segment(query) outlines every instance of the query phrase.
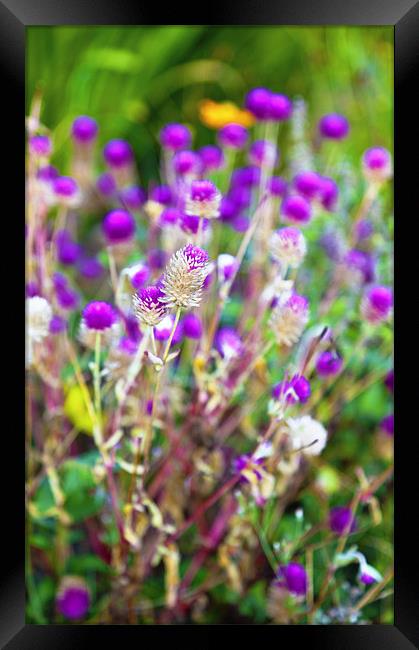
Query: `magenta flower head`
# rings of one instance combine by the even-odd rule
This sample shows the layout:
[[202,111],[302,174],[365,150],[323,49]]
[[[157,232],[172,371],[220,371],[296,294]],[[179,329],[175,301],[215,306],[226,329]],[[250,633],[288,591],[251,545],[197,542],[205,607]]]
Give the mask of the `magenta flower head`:
[[272,93],[268,89],[259,87],[251,90],[247,95],[245,99],[245,106],[259,121],[269,120],[271,117],[271,111]]
[[56,238],[57,252],[57,257],[59,262],[64,265],[72,265],[78,260],[81,250],[80,246],[73,240],[69,231],[65,230],[61,230],[57,232]]
[[373,286],[365,292],[361,302],[361,312],[364,318],[370,323],[375,324],[384,321],[389,316],[393,303],[393,298],[392,291],[389,287],[383,286]]
[[342,358],[333,353],[329,351],[323,351],[318,357],[316,363],[316,370],[318,375],[322,377],[328,377],[333,376],[339,373],[342,367],[343,363]]
[[351,249],[346,254],[343,260],[348,269],[356,271],[361,276],[364,283],[371,283],[375,277],[375,266],[374,259],[370,253],[356,249]]
[[135,211],[140,209],[146,201],[147,197],[145,190],[138,186],[131,186],[122,189],[120,193],[120,200],[122,204],[126,209]]
[[292,102],[286,95],[277,93],[271,93],[269,107],[269,119],[276,121],[283,121],[287,119],[291,116],[292,112]]
[[218,131],[218,140],[221,146],[228,148],[235,149],[242,149],[246,145],[248,138],[248,133],[246,128],[238,124],[232,123],[226,125]]
[[324,209],[331,212],[335,210],[339,195],[339,189],[337,184],[332,178],[326,177],[320,177],[319,200]]
[[394,436],[394,414],[389,414],[382,419],[380,423],[380,427],[383,432],[388,436],[390,437]]
[[309,222],[312,215],[311,206],[305,198],[296,194],[297,195],[291,195],[284,199],[282,204],[281,213],[287,221],[298,224],[304,224]]
[[100,193],[105,197],[109,197],[113,195],[116,191],[117,187],[115,180],[110,173],[104,173],[98,177],[96,182],[96,186]]
[[138,293],[133,296],[133,306],[135,315],[139,321],[150,326],[156,326],[166,315],[167,311],[166,306],[162,300],[165,296],[160,285],[154,285],[141,289]]
[[135,221],[133,216],[129,212],[122,210],[113,210],[105,216],[102,225],[102,230],[106,239],[109,244],[116,244],[128,241],[132,239],[135,233]]
[[78,142],[84,144],[90,143],[94,141],[97,135],[98,131],[98,126],[96,121],[92,118],[88,116],[83,115],[76,118],[73,123],[71,132],[73,139]]
[[392,174],[392,162],[390,152],[386,149],[382,147],[373,147],[366,150],[363,155],[362,161],[363,172],[368,181],[381,183],[389,179]]
[[131,283],[134,289],[138,290],[143,287],[148,280],[150,276],[150,268],[145,264],[141,262],[134,265],[129,271],[129,275]]
[[78,186],[76,182],[73,178],[64,176],[60,176],[53,181],[53,189],[54,193],[59,200],[65,203],[73,202],[77,198],[78,192]]
[[249,227],[250,223],[250,218],[245,215],[238,214],[233,220],[232,219],[230,226],[231,224],[232,229],[238,232],[242,233],[247,231]]
[[170,226],[179,223],[182,215],[182,213],[179,209],[171,207],[166,207],[161,213],[158,219],[158,225],[161,227]]
[[201,170],[204,174],[212,171],[217,170],[222,168],[224,164],[224,156],[223,152],[219,147],[212,145],[207,145],[198,150],[198,154],[200,158],[201,162]]
[[347,532],[354,532],[357,526],[355,518],[352,511],[349,507],[341,506],[332,508],[329,514],[329,526],[332,532],[336,533],[338,535],[342,535]]
[[229,360],[237,357],[243,353],[244,345],[241,338],[235,329],[230,327],[223,327],[218,330],[215,341],[216,348],[223,358]]
[[282,381],[275,385],[272,390],[272,397],[278,400],[284,395],[287,404],[294,404],[298,402],[304,403],[307,402],[311,394],[311,387],[308,379],[301,375],[296,375],[289,381]]
[[173,167],[176,173],[180,176],[190,174],[197,174],[200,170],[200,159],[198,155],[192,151],[186,150],[184,151],[180,151],[175,154],[173,158]]
[[192,139],[191,133],[187,127],[181,124],[171,123],[164,126],[160,133],[160,144],[166,149],[173,151],[177,151],[190,146]]
[[167,205],[170,204],[173,198],[172,192],[169,186],[165,185],[161,185],[153,188],[150,196],[151,200],[152,200],[163,205]]
[[213,218],[218,217],[220,212],[221,194],[215,184],[208,180],[196,180],[191,183],[186,196],[186,202],[185,211],[187,215],[196,215],[205,218]]
[[82,578],[74,576],[65,576],[61,581],[56,598],[56,602],[57,608],[61,615],[70,620],[78,620],[83,618],[89,610],[91,599],[89,588],[86,583]]
[[279,176],[273,176],[268,180],[267,187],[270,194],[275,197],[283,197],[287,191],[288,185],[286,180]]
[[[180,217],[179,225],[183,231],[189,234],[196,234],[199,228],[201,219],[198,215],[190,215],[182,213],[181,212]],[[202,230],[204,231],[208,228],[209,224],[209,220],[204,218],[202,221]]]
[[46,183],[52,183],[59,175],[58,170],[54,166],[50,165],[46,165],[38,169],[37,174],[37,179]]
[[243,187],[250,188],[258,186],[260,182],[261,174],[260,168],[254,165],[253,166],[249,166],[235,169],[231,177],[231,187]]
[[319,122],[319,131],[322,137],[327,139],[340,140],[344,139],[349,134],[349,123],[345,116],[336,113],[332,113],[323,116]]
[[117,169],[129,166],[133,161],[134,158],[132,149],[129,143],[121,139],[115,139],[108,142],[105,147],[103,153],[105,161],[109,167]]
[[66,330],[67,328],[67,321],[62,317],[58,315],[54,315],[51,320],[49,326],[49,332],[52,334],[58,334]]
[[308,199],[314,199],[319,195],[323,185],[320,175],[315,172],[311,171],[302,171],[295,176],[293,183],[295,188],[297,192],[303,196]]
[[201,321],[200,317],[192,313],[185,314],[183,321],[183,331],[184,335],[188,338],[195,339],[200,339],[202,335],[203,331],[202,321]]
[[49,137],[45,135],[34,135],[29,138],[29,149],[31,153],[35,156],[40,158],[47,157],[51,154],[52,150],[52,146],[51,141]]
[[97,331],[101,331],[106,330],[112,327],[116,320],[116,314],[113,307],[108,303],[99,301],[95,301],[87,304],[83,311],[82,315],[85,326],[89,329]]
[[392,368],[387,374],[384,382],[387,389],[392,393],[394,392],[394,371]]
[[364,218],[359,220],[355,225],[355,232],[356,238],[358,242],[368,239],[372,235],[374,231],[374,226],[370,220]]
[[276,146],[268,140],[257,140],[252,145],[249,152],[249,161],[253,164],[261,167],[265,166],[269,167],[273,167],[277,164],[279,157],[279,152]]
[[305,596],[307,591],[307,575],[304,566],[298,563],[288,563],[290,564],[280,566],[277,575],[278,580],[276,581],[277,586],[285,587],[289,592],[297,596]]
[[87,279],[95,279],[100,277],[104,273],[104,268],[100,261],[96,258],[92,257],[83,257],[78,263],[78,269],[81,275]]
[[220,254],[217,259],[218,276],[220,282],[225,282],[231,279],[237,268],[237,261],[235,257],[229,254]]

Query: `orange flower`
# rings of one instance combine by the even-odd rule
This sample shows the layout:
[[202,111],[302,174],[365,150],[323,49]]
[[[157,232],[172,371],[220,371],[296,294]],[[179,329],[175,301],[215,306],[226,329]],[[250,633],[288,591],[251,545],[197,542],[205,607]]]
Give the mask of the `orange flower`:
[[234,123],[239,124],[244,127],[248,127],[252,126],[255,120],[252,114],[247,110],[238,108],[233,102],[215,102],[209,99],[205,99],[200,102],[199,107],[199,115],[201,122],[210,128],[219,129],[230,123]]

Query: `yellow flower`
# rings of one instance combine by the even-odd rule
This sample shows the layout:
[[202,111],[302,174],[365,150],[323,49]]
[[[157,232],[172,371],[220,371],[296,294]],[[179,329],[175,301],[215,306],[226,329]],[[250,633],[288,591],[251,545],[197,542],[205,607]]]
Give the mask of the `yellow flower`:
[[79,430],[92,435],[93,429],[93,422],[87,410],[83,397],[81,389],[78,385],[73,385],[67,390],[64,405],[64,413],[73,425]]
[[255,120],[252,114],[247,110],[238,108],[233,102],[216,102],[209,99],[205,99],[200,102],[199,107],[199,115],[201,122],[210,128],[219,129],[230,123],[235,123],[245,127],[249,127],[253,125]]

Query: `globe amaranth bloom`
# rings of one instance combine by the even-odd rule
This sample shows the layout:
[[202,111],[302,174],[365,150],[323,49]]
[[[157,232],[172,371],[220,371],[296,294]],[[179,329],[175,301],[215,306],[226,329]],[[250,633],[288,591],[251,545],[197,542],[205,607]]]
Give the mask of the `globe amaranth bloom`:
[[339,195],[339,189],[338,185],[335,180],[329,177],[320,176],[320,186],[317,198],[321,204],[324,209],[331,212],[335,210],[338,201]]
[[320,353],[317,359],[316,364],[316,370],[318,375],[322,377],[326,377],[333,376],[339,373],[342,367],[343,363],[343,359],[335,353],[329,351],[325,351]]
[[147,264],[140,262],[126,269],[126,272],[129,278],[133,288],[137,290],[143,287],[149,279],[150,275],[150,270]]
[[47,157],[51,154],[52,150],[52,146],[51,141],[49,137],[45,135],[37,134],[39,135],[34,135],[29,138],[29,149],[31,153],[35,156],[40,158]]
[[74,576],[65,576],[61,581],[56,597],[56,605],[59,613],[69,620],[79,620],[86,616],[90,607],[91,598],[89,589],[86,583],[82,578]]
[[278,343],[283,345],[290,346],[298,341],[309,319],[309,307],[308,300],[304,297],[297,294],[292,295],[284,300],[280,300],[273,310],[270,320],[270,325]]
[[67,321],[62,317],[56,314],[57,315],[53,315],[49,325],[49,333],[54,334],[58,334],[66,330],[67,328]]
[[371,182],[381,183],[389,179],[392,174],[392,161],[390,152],[383,147],[372,147],[365,151],[362,158],[362,167],[365,178]]
[[203,283],[209,271],[209,257],[207,252],[199,247],[189,244],[184,247],[173,254],[168,263],[162,281],[162,289],[163,293],[162,302],[166,302],[168,306],[188,309],[198,306],[201,302]]
[[[154,331],[155,339],[160,341],[164,341],[168,340],[172,331],[175,319],[175,316],[172,314],[168,314],[156,325],[154,327]],[[179,322],[177,326],[174,334],[172,343],[178,343],[182,337],[183,333],[183,329]]]
[[232,174],[230,183],[231,187],[243,186],[249,188],[256,187],[260,184],[261,172],[259,167],[254,165],[249,165],[249,166],[238,168],[234,170]]
[[98,278],[102,275],[104,271],[104,267],[98,259],[94,257],[87,257],[83,256],[78,262],[78,270],[80,274],[84,277],[88,279],[94,279]]
[[57,257],[59,262],[64,265],[71,265],[75,264],[79,257],[81,252],[81,247],[73,239],[69,231],[65,230],[61,230],[57,232],[56,237]]
[[101,195],[105,197],[109,197],[113,195],[116,191],[117,187],[116,182],[114,178],[111,174],[106,172],[106,173],[101,174],[98,178],[96,182],[96,186]]
[[152,285],[142,289],[133,296],[133,309],[136,316],[139,321],[153,327],[158,324],[167,315],[167,308],[165,304],[162,300],[164,296],[161,285]]
[[263,121],[271,119],[271,101],[272,95],[271,91],[265,88],[258,87],[253,89],[246,95],[245,102],[245,106],[258,120]]
[[375,324],[384,321],[389,316],[393,302],[392,290],[388,287],[384,286],[374,286],[365,291],[361,304],[361,312],[364,318],[370,323]]
[[203,174],[213,171],[217,170],[222,168],[224,164],[224,154],[222,150],[218,147],[214,145],[207,145],[198,150],[198,154],[200,158],[201,162],[201,170]]
[[327,139],[340,140],[344,139],[349,134],[349,123],[345,116],[336,113],[332,113],[323,116],[319,122],[319,131],[322,137]]
[[292,594],[298,596],[305,596],[307,591],[307,585],[308,583],[306,570],[302,564],[292,562],[285,565],[280,566],[277,573],[277,577],[276,586],[284,587]]
[[200,169],[200,159],[198,155],[192,151],[186,150],[184,151],[180,151],[175,154],[173,158],[172,164],[174,169],[177,174],[181,176],[186,175],[195,174],[199,173]]
[[375,268],[374,259],[370,253],[356,249],[351,249],[344,255],[343,262],[350,271],[355,271],[357,275],[364,283],[369,284],[375,279]]
[[249,152],[249,162],[260,167],[275,167],[279,158],[279,151],[273,143],[267,140],[256,140],[251,146]]
[[187,215],[195,215],[204,218],[214,218],[219,216],[220,212],[221,194],[215,185],[215,184],[208,180],[194,180],[191,184],[187,191],[185,203],[185,211]]
[[310,221],[312,214],[310,203],[303,197],[297,194],[286,197],[283,201],[281,209],[281,213],[285,220],[293,223],[302,224],[308,223]]
[[304,236],[298,228],[290,227],[285,227],[273,232],[269,241],[269,249],[272,256],[282,264],[294,268],[298,268],[301,264],[306,254],[307,249]]
[[293,184],[296,191],[307,199],[311,200],[319,196],[321,190],[323,185],[321,176],[313,171],[302,171],[297,173],[293,180]]
[[203,327],[201,319],[198,315],[191,313],[187,313],[182,322],[184,335],[188,338],[195,339],[200,339],[202,335],[203,331]]
[[53,191],[57,200],[65,205],[72,206],[76,205],[79,199],[79,188],[77,182],[73,178],[64,176],[60,176],[53,180],[52,187]]
[[357,525],[356,520],[351,508],[343,506],[331,508],[328,521],[330,530],[338,535],[342,535],[348,532],[355,532]]
[[292,103],[290,99],[285,95],[280,93],[271,93],[269,103],[269,119],[273,121],[283,121],[290,118],[292,113]]
[[112,211],[106,215],[102,223],[102,230],[106,239],[108,244],[117,244],[126,242],[132,239],[135,233],[135,219],[130,213],[124,210],[117,209]]
[[300,450],[306,455],[319,455],[326,445],[327,439],[327,432],[321,423],[315,420],[310,416],[306,415],[298,418],[288,418],[287,423],[292,446],[296,450]]
[[223,327],[218,330],[215,339],[215,347],[224,359],[230,360],[239,356],[243,353],[244,349],[243,341],[237,331],[231,327]]
[[270,195],[276,197],[284,197],[287,191],[288,185],[287,181],[283,178],[279,176],[272,176],[267,183],[267,189]]
[[246,145],[248,138],[248,133],[246,128],[238,124],[231,123],[225,126],[218,131],[218,140],[221,145],[226,148],[237,149],[242,149]]
[[116,319],[116,314],[113,307],[108,303],[100,301],[94,301],[87,304],[84,309],[82,315],[83,321],[87,328],[96,331],[103,331],[112,327]]
[[76,118],[73,122],[71,132],[73,139],[77,142],[82,144],[86,144],[90,143],[94,141],[97,135],[98,131],[98,126],[96,121],[92,118],[88,116],[83,115]]
[[294,375],[290,381],[282,381],[275,385],[272,390],[272,395],[274,398],[279,400],[284,397],[287,404],[294,404],[298,402],[304,403],[307,402],[311,394],[311,389],[309,380],[305,377],[301,375]]
[[47,300],[40,296],[34,296],[26,299],[26,308],[27,332],[30,339],[35,342],[39,342],[49,334],[49,327],[52,317],[52,310],[51,306]]
[[191,133],[187,127],[181,124],[172,123],[164,126],[160,133],[160,144],[166,149],[173,151],[177,151],[190,146],[192,139]]
[[105,147],[103,153],[105,161],[110,168],[119,169],[131,165],[134,159],[133,151],[129,143],[121,139],[115,139],[108,142]]
[[225,282],[231,279],[237,268],[237,262],[235,257],[229,254],[220,254],[217,259],[217,265],[219,281],[221,282]]
[[121,203],[126,209],[131,210],[139,210],[145,203],[147,199],[147,195],[144,189],[138,186],[130,186],[122,189],[119,196]]

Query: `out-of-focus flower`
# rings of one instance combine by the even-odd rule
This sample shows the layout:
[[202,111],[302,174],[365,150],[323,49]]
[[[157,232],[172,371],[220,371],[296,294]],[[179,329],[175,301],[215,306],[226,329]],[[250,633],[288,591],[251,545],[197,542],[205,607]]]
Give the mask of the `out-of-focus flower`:
[[380,423],[380,428],[386,435],[390,437],[394,436],[394,416],[393,414],[389,414],[382,419]]
[[312,213],[310,203],[301,196],[296,194],[297,195],[290,195],[283,200],[281,211],[282,216],[288,221],[293,223],[302,224],[308,223],[310,221]]
[[267,140],[256,140],[251,146],[249,152],[249,163],[262,167],[275,167],[279,159],[279,151],[273,143]]
[[344,255],[343,262],[349,271],[355,271],[356,275],[365,283],[369,284],[373,281],[375,277],[374,260],[371,254],[367,252],[355,249],[351,249]]
[[106,239],[109,244],[117,244],[131,240],[135,233],[135,219],[130,213],[124,210],[114,210],[106,215],[102,223],[102,230]]
[[203,283],[208,273],[208,264],[209,258],[207,252],[199,247],[189,244],[173,254],[168,263],[162,281],[162,288],[163,294],[162,301],[173,307],[188,309],[198,306],[201,300]]
[[96,182],[96,186],[101,195],[105,197],[110,197],[115,193],[117,188],[115,179],[113,177],[110,173],[104,173],[99,176]]
[[381,183],[389,179],[392,175],[392,161],[390,152],[383,147],[372,147],[365,151],[362,157],[362,167],[364,175],[368,181]]
[[35,156],[39,158],[45,158],[49,157],[52,151],[52,146],[50,138],[47,135],[34,135],[29,138],[29,149],[31,153]]
[[384,286],[375,286],[370,288],[365,292],[361,302],[361,312],[364,318],[370,323],[375,324],[384,321],[389,316],[393,302],[393,298],[391,288]]
[[164,296],[161,286],[150,286],[140,290],[138,293],[133,296],[133,306],[134,312],[139,321],[150,326],[155,326],[164,318],[167,312],[166,306],[162,300]]
[[164,125],[160,133],[160,144],[166,149],[173,151],[177,151],[190,146],[192,139],[190,130],[185,125],[174,123]]
[[184,176],[189,175],[198,174],[200,170],[200,158],[195,152],[187,150],[176,152],[173,158],[172,164],[175,171],[179,176]]
[[[179,225],[183,231],[189,234],[196,234],[200,226],[201,217],[194,215],[190,215],[181,213]],[[203,218],[201,226],[204,232],[208,227],[209,223],[208,219]]]
[[71,177],[59,176],[54,180],[52,185],[53,191],[58,202],[68,206],[73,207],[80,201],[80,193],[79,188],[75,180]]
[[203,174],[217,170],[222,168],[224,164],[224,155],[223,151],[219,147],[212,145],[207,145],[198,150],[198,154],[200,158],[201,162],[201,170]]
[[53,315],[49,325],[49,332],[52,334],[58,334],[66,330],[67,328],[67,321],[62,317],[56,314],[57,315]]
[[242,149],[247,142],[248,138],[248,133],[246,129],[242,125],[235,123],[230,123],[225,126],[219,130],[218,135],[218,140],[220,144],[224,147],[234,149]]
[[113,307],[108,303],[99,301],[95,301],[87,304],[82,313],[83,321],[87,328],[96,331],[103,331],[112,327],[116,319],[116,314]]
[[259,120],[268,120],[271,116],[271,101],[272,93],[268,89],[259,87],[253,89],[246,95],[245,102],[245,107]]
[[339,196],[339,188],[337,183],[331,177],[322,177],[320,179],[320,185],[318,197],[323,208],[326,210],[331,212],[335,210]]
[[285,196],[288,186],[288,184],[286,180],[279,176],[272,176],[268,181],[267,185],[267,189],[270,194],[275,197],[281,197]]
[[307,586],[308,582],[307,578],[307,574],[304,566],[298,563],[288,563],[288,564],[280,566],[277,573],[277,580],[276,584],[280,587],[284,587],[292,594],[299,596],[305,596],[307,591]]
[[121,139],[115,139],[108,142],[105,147],[103,153],[105,161],[110,168],[119,169],[131,165],[134,159],[133,151],[129,143]]
[[305,239],[301,231],[296,228],[290,227],[284,227],[274,232],[271,236],[269,243],[269,248],[272,256],[282,264],[290,266],[292,268],[298,268],[304,259],[307,249]]
[[394,391],[394,371],[392,368],[387,374],[384,381],[385,385],[390,392],[393,393]]
[[299,401],[303,403],[307,402],[311,394],[311,389],[309,380],[305,377],[301,375],[294,375],[290,381],[286,381],[280,382],[273,387],[272,396],[276,399],[280,400],[284,396],[287,403],[289,404],[293,404]]
[[290,297],[287,297],[284,301],[280,300],[273,311],[270,320],[270,324],[278,343],[290,346],[298,341],[308,321],[309,315],[309,310],[308,301],[305,297],[294,294]]
[[325,351],[320,353],[317,359],[316,364],[316,370],[319,376],[326,377],[333,376],[339,373],[343,364],[343,359],[336,354],[329,351]]
[[142,262],[138,262],[138,263],[131,266],[126,269],[126,272],[129,278],[133,288],[137,290],[144,286],[148,280],[150,276],[150,270],[146,264]]
[[126,209],[135,211],[140,209],[143,206],[147,199],[147,195],[144,189],[138,186],[133,185],[122,189],[120,193],[120,200],[122,204]]
[[104,273],[104,268],[100,261],[96,258],[92,257],[82,257],[78,262],[78,270],[82,276],[88,279],[94,279],[99,277]]
[[217,350],[224,359],[230,360],[239,356],[243,352],[244,348],[243,342],[237,331],[231,327],[223,327],[218,330],[215,340],[215,345]]
[[34,296],[26,299],[27,332],[30,339],[35,342],[39,342],[49,334],[49,327],[52,317],[52,309],[50,303],[45,298],[38,296]]
[[203,327],[202,322],[199,316],[193,313],[189,313],[184,316],[183,322],[183,330],[184,334],[187,338],[196,339],[200,339],[202,335],[203,331]]
[[254,122],[254,117],[249,111],[241,109],[231,102],[217,102],[207,99],[200,101],[199,108],[199,115],[201,122],[210,128],[219,129],[229,124],[234,123],[246,127],[252,126]]
[[349,123],[345,116],[336,113],[332,113],[323,116],[319,122],[319,131],[322,137],[327,139],[340,140],[345,138],[349,132]]
[[72,265],[76,263],[81,253],[81,247],[73,240],[69,231],[65,230],[59,230],[56,235],[57,257],[59,262],[64,265]]
[[98,131],[98,125],[96,121],[89,116],[82,115],[75,119],[72,125],[71,133],[74,140],[79,143],[84,144],[88,144],[94,141],[97,135]]
[[65,576],[60,583],[56,598],[56,603],[58,611],[66,618],[70,620],[79,620],[86,616],[89,610],[91,600],[90,591],[86,583],[81,577],[73,576]]
[[287,423],[293,448],[297,450],[301,450],[306,455],[319,455],[325,447],[327,440],[327,432],[321,423],[315,420],[310,416],[306,415],[298,418],[288,418]]
[[271,93],[270,97],[269,106],[269,119],[273,121],[283,121],[290,118],[292,111],[292,102],[286,95],[278,93]]
[[354,515],[351,508],[343,506],[339,506],[331,509],[329,515],[329,526],[331,531],[339,535],[342,535],[346,532],[354,532],[357,527],[357,523]]
[[229,280],[235,272],[237,267],[237,262],[235,257],[229,254],[220,254],[217,259],[217,263],[218,275],[220,282],[224,282]]
[[307,199],[313,199],[319,196],[320,192],[322,188],[322,180],[319,174],[315,172],[311,171],[301,171],[294,177],[293,182],[294,187],[296,191]]
[[215,185],[210,180],[194,180],[191,184],[187,191],[185,204],[185,211],[187,215],[196,215],[202,218],[213,218],[218,217],[220,212],[219,209],[221,201],[221,194]]

